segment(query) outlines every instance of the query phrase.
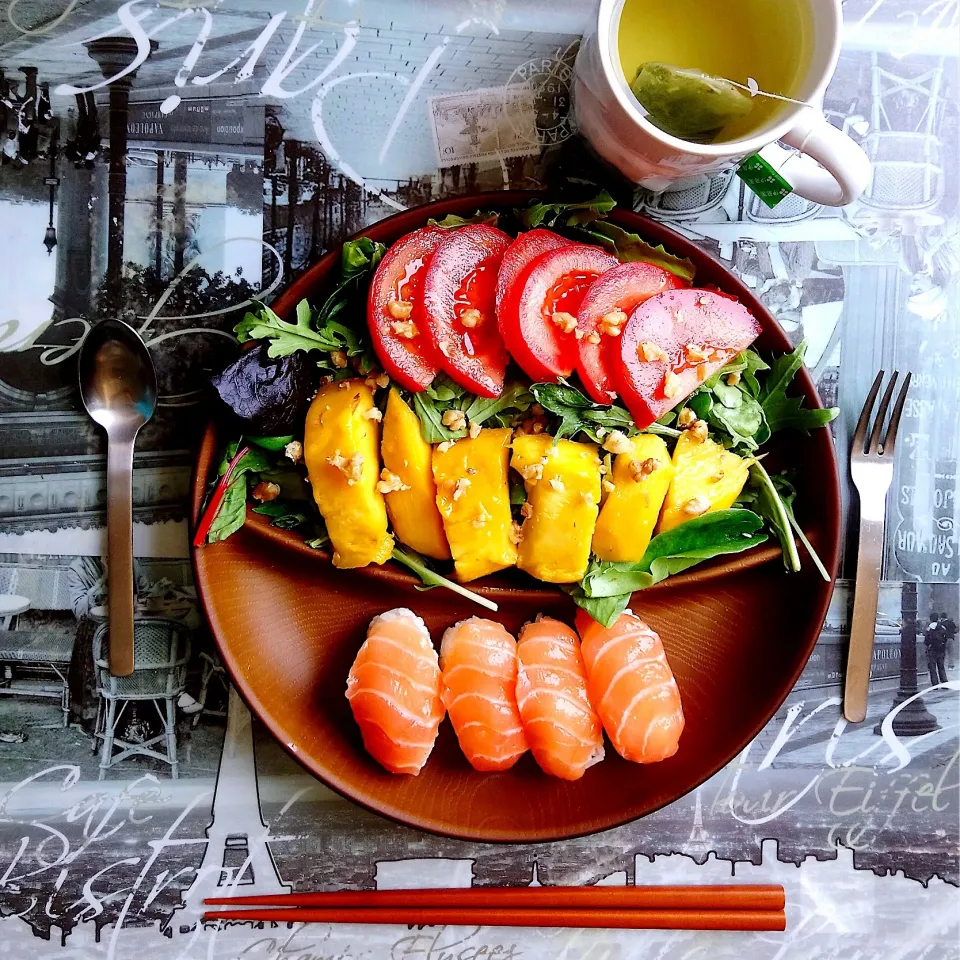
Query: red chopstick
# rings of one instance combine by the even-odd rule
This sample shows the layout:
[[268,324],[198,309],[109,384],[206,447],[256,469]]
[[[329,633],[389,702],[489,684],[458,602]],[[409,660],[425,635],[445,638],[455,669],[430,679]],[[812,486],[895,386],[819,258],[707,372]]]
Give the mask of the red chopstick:
[[785,898],[783,887],[778,885],[719,885],[685,886],[652,885],[615,887],[597,886],[487,887],[431,889],[359,890],[206,898],[204,904],[234,907],[336,908],[449,908],[456,907],[489,908],[695,909],[708,910],[784,910]]
[[229,921],[427,925],[467,925],[520,927],[723,930],[752,931],[784,931],[786,914],[781,910],[622,909],[558,908],[536,909],[532,908],[406,907],[338,908],[258,908],[209,911],[202,916],[204,921]]
[[785,897],[781,885],[717,885],[707,886],[567,887],[470,888],[369,891],[339,891],[297,894],[208,898],[205,903],[223,908],[206,912],[203,920],[383,924],[392,924],[581,927],[652,929],[707,929],[775,931],[785,929]]

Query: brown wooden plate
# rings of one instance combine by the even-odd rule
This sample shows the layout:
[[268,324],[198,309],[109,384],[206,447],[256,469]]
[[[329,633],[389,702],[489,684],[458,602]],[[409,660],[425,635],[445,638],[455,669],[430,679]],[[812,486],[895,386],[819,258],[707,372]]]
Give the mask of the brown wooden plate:
[[[193,551],[199,594],[226,666],[245,702],[298,761],[333,789],[365,807],[408,825],[460,838],[500,842],[549,841],[599,831],[638,818],[688,793],[736,756],[773,716],[801,673],[821,629],[834,584],[825,582],[807,556],[800,574],[786,574],[777,548],[762,548],[729,561],[706,564],[635,595],[632,606],[661,636],[681,691],[687,723],[676,756],[648,767],[625,762],[608,747],[606,759],[573,784],[545,776],[528,754],[510,772],[477,773],[464,761],[449,723],[444,723],[430,762],[417,778],[388,775],[366,754],[344,695],[346,676],[372,616],[394,606],[409,606],[424,618],[436,641],[446,627],[470,615],[492,616],[513,631],[540,612],[572,622],[574,605],[561,591],[511,571],[470,585],[499,602],[501,611],[494,615],[444,590],[415,591],[415,579],[394,564],[354,571],[334,570],[326,553],[309,549],[296,534],[271,528],[265,519],[250,513],[245,527],[226,541]],[[840,496],[836,459],[828,429],[778,437],[767,462],[796,469],[797,519],[832,574],[836,573],[840,540]],[[611,219],[697,264],[697,285],[711,284],[739,298],[761,323],[760,350],[782,352],[791,348],[786,336],[751,292],[720,263],[668,228],[629,211],[615,211]],[[510,192],[453,199],[406,211],[366,228],[364,235],[389,243],[433,217],[523,206],[535,194]],[[335,271],[340,249],[322,258],[281,296],[273,308],[286,318],[302,297],[321,298]],[[200,449],[192,489],[192,516],[195,524],[219,449],[215,424],[209,426]],[[808,373],[801,371],[794,384],[811,405],[820,405]]]

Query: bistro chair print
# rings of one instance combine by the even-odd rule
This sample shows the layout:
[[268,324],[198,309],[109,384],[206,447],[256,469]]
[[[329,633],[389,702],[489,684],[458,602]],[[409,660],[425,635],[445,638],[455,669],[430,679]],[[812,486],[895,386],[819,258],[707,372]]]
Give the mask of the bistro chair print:
[[[901,76],[881,67],[878,54],[872,53],[872,97],[871,130],[863,144],[873,167],[872,179],[861,199],[865,205],[891,210],[919,210],[935,206],[944,193],[940,142],[936,128],[941,98],[942,64],[914,76]],[[898,63],[897,69],[903,71],[908,67]]]
[[[110,673],[107,657],[108,623],[99,626],[93,638],[93,653],[97,677],[98,709],[95,737],[101,741],[99,779],[104,779],[108,768],[132,756],[147,756],[170,764],[172,778],[178,778],[176,727],[176,700],[185,690],[186,670],[190,654],[189,633],[181,623],[164,618],[137,618],[134,622],[134,670],[130,676],[117,677]],[[128,704],[153,702],[159,717],[162,732],[141,742],[132,742],[117,736]]]

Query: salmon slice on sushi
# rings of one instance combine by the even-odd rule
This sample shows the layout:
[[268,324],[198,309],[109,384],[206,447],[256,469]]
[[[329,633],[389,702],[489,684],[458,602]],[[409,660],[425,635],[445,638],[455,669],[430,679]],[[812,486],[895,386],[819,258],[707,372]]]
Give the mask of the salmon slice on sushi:
[[368,628],[366,639],[360,649],[348,675],[346,695],[361,733],[365,748],[376,761],[393,774],[418,775],[430,756],[444,712],[441,696],[439,660],[424,621],[407,608],[398,608],[374,617]]

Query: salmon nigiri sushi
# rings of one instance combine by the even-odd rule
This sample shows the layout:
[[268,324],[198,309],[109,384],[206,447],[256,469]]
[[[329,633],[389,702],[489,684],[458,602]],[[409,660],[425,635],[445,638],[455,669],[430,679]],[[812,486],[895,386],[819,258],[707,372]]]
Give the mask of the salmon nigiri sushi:
[[392,773],[417,775],[425,764],[433,748],[444,712],[440,691],[440,672],[437,654],[423,620],[407,608],[398,608],[374,617],[368,628],[366,640],[361,647],[348,675],[346,695],[361,733],[365,748],[382,766]]
[[588,693],[615,750],[628,761],[650,763],[668,758],[676,752],[684,721],[679,691],[658,635],[638,617],[630,612],[623,613],[612,627],[605,628],[582,610],[578,610],[576,620],[587,677]]
[[516,640],[500,623],[472,616],[447,629],[441,642],[442,698],[466,759],[476,770],[497,771],[509,769],[528,748],[517,705],[516,694],[518,664]]
[[546,773],[567,780],[578,780],[588,767],[604,759],[602,726],[588,698],[585,670],[578,637],[572,628],[552,618],[541,616],[521,628],[518,644],[517,700],[526,739],[538,764]]

